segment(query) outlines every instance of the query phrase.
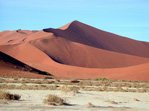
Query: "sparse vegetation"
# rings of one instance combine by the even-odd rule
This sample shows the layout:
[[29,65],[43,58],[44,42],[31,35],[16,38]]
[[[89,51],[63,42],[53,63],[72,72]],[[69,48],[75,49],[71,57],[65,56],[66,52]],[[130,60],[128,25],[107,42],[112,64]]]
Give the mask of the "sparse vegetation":
[[45,74],[50,76],[54,76],[48,72],[44,71]]
[[[136,81],[132,81],[116,80],[80,80],[70,80],[60,79],[62,80],[54,79],[38,79],[20,78],[8,79],[4,78],[0,78],[0,89],[18,89],[27,90],[25,89],[32,90],[61,90],[61,92],[66,93],[71,92],[76,93],[80,90],[85,91],[106,91],[123,92],[149,92],[149,82],[147,81],[140,82]],[[15,85],[15,82],[16,83],[21,83],[21,85]],[[14,83],[14,84],[7,84],[9,83]],[[31,83],[33,84],[30,84]]]
[[119,103],[114,101],[108,100],[103,102],[113,104],[117,104]]
[[22,97],[20,95],[16,94],[12,94],[8,92],[4,91],[0,91],[0,99],[3,100],[18,100]]
[[64,105],[65,103],[65,101],[61,98],[55,95],[53,95],[49,94],[46,99],[43,100],[43,103],[49,105]]
[[50,77],[45,76],[44,79],[52,79],[54,78]]
[[79,91],[78,92],[79,88],[80,87],[72,86],[68,87],[70,86],[61,86],[60,88],[61,92],[66,93],[70,93],[68,92],[74,93],[78,93]]
[[88,102],[88,104],[86,104],[86,107],[90,108],[95,107],[91,102]]
[[97,79],[93,79],[96,80],[109,80],[106,78],[95,78]]

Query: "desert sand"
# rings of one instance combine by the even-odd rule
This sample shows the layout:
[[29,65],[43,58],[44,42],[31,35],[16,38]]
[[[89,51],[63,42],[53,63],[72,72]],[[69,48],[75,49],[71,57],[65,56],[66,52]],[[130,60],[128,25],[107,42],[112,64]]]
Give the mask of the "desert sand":
[[[82,91],[74,96],[71,94],[61,94],[61,92],[60,91],[40,90],[11,90],[8,92],[20,94],[22,96],[20,100],[21,101],[13,101],[5,102],[2,104],[0,104],[0,111],[25,111],[29,110],[34,111],[42,111],[40,110],[49,111],[75,111],[73,110],[82,111],[127,111],[148,111],[149,109],[148,105],[149,103],[149,99],[148,101],[149,96],[148,93],[133,93],[127,92],[129,93],[123,92],[104,92],[90,91],[92,92],[86,91]],[[53,94],[57,95],[62,98],[66,100],[71,105],[69,106],[57,106],[47,105],[43,104],[43,99],[49,94]],[[94,106],[90,106],[89,104],[90,103]]]
[[[49,79],[51,80],[39,79],[34,79],[14,78],[0,78],[0,90],[4,90],[12,94],[17,94],[21,96],[20,100],[0,100],[0,111],[27,111],[25,110],[34,111],[67,111],[100,111],[148,111],[149,109],[148,104],[149,106],[149,86],[148,82],[142,82],[116,81],[112,81],[110,82],[109,80],[105,81],[99,80],[77,80],[81,83],[72,83],[73,80],[65,80],[67,79],[62,80],[62,79],[57,80]],[[65,100],[66,105],[48,105],[43,103],[43,100],[46,99],[49,94],[55,95]],[[97,92],[97,89],[101,87],[105,87],[106,84],[106,88],[112,88],[116,87],[120,90],[108,90],[104,89],[100,91],[98,90]],[[62,89],[62,87],[70,88],[71,90]],[[93,90],[88,90],[85,88],[90,88]],[[79,89],[76,90],[77,86]]]
[[[95,28],[91,26],[85,24],[78,21],[73,21],[57,29],[53,29],[51,28],[45,29],[38,31],[18,30],[12,31],[6,31],[0,32],[0,51],[17,60],[25,64],[30,67],[34,68],[41,71],[46,71],[53,75],[54,78],[70,78],[85,79],[92,78],[90,79],[99,78],[118,79],[122,80],[126,80],[149,81],[149,43],[147,42],[138,41],[124,37]],[[12,71],[12,68],[9,72],[9,68],[4,68],[7,70],[0,71],[1,75],[7,75],[7,73]],[[29,72],[26,77],[30,75]],[[13,66],[16,67],[16,64]]]

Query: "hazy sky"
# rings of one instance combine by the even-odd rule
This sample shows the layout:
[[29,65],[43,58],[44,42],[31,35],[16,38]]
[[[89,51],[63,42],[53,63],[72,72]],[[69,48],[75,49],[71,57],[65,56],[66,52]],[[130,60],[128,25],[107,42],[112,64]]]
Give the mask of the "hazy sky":
[[40,30],[46,28],[57,28],[66,24],[72,21],[77,20],[84,23],[100,29],[103,30],[124,36],[134,39],[144,41],[148,41],[149,43],[149,0],[0,0],[0,31],[7,30],[25,29],[28,30]]

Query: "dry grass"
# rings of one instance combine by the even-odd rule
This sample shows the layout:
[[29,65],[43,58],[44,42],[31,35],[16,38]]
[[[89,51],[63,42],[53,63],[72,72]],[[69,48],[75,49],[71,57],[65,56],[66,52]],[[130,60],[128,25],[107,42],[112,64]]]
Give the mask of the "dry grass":
[[1,84],[0,87],[0,89],[15,89],[28,90],[57,90],[58,86],[54,85],[41,85],[43,84],[37,85],[28,85],[24,84],[20,85],[13,85]]
[[[149,92],[149,82],[147,81],[129,81],[111,80],[77,80],[55,79],[50,80],[48,79],[38,79],[20,78],[0,78],[0,89],[18,89],[27,90],[25,89],[34,90],[61,90],[61,92],[66,93],[71,92],[76,93],[80,90],[87,91],[106,91],[123,92]],[[21,83],[23,85],[15,85],[15,83]],[[6,83],[14,83],[13,85],[11,84],[10,85]],[[29,85],[28,83],[33,83]],[[60,85],[64,85],[65,86],[63,86]]]
[[22,97],[20,95],[16,94],[12,94],[8,92],[4,91],[0,91],[0,99],[3,100],[18,100]]
[[61,98],[55,95],[53,95],[49,94],[46,99],[43,100],[43,103],[49,105],[64,105],[65,103],[65,101]]
[[86,104],[86,107],[90,108],[95,107],[91,102],[88,102],[88,104]]
[[114,104],[118,104],[118,102],[108,100],[103,102],[106,102],[104,103]]
[[73,86],[61,86],[60,89],[62,93],[70,93],[68,92],[74,93],[78,93],[79,91],[79,87]]
[[3,79],[0,78],[0,83],[27,83],[40,84],[52,84],[55,82],[53,80],[41,79],[37,79],[23,78],[14,78],[10,80],[8,79],[9,80]]
[[118,86],[119,87],[113,87],[103,86],[99,87],[89,86],[91,87],[87,86],[66,86],[52,85],[48,85],[44,84],[46,85],[41,84],[29,85],[23,83],[22,85],[14,85],[0,84],[0,89],[14,89],[29,90],[59,90],[63,93],[71,93],[75,94],[79,92],[79,90],[86,91],[105,91],[120,92],[138,92],[142,93],[145,92],[149,92],[149,89],[147,88],[135,88],[127,87],[123,88]]
[[132,100],[137,101],[141,101],[135,98]]

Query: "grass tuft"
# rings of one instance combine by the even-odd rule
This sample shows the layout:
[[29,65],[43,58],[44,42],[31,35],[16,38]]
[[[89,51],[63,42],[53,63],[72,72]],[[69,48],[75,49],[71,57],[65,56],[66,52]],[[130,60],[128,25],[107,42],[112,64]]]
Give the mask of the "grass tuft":
[[49,105],[57,105],[55,106],[60,105],[64,105],[65,103],[63,99],[55,95],[53,95],[49,94],[46,99],[43,100],[43,103]]
[[70,86],[61,86],[60,88],[61,92],[66,93],[72,92],[73,93],[78,93],[79,91],[78,92],[79,88],[80,87]]
[[20,95],[16,94],[12,94],[8,92],[4,91],[0,91],[0,99],[5,100],[18,100],[22,97]]

